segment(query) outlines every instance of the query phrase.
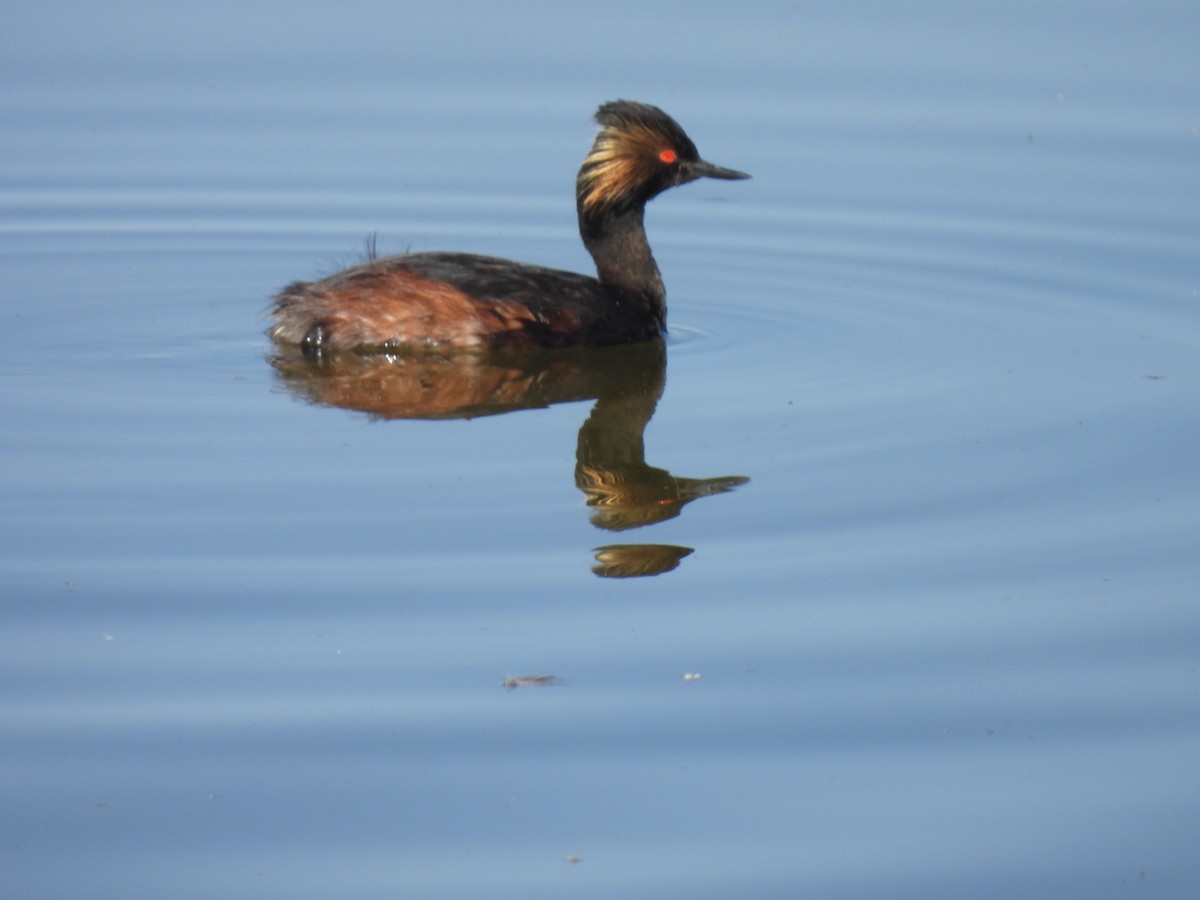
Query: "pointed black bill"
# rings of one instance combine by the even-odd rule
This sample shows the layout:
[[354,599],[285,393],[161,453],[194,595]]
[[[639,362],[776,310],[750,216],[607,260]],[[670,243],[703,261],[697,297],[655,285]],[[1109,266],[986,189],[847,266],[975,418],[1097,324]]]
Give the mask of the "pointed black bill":
[[715,165],[703,160],[699,160],[689,164],[688,168],[695,177],[704,177],[727,180],[736,180],[752,178],[749,174]]

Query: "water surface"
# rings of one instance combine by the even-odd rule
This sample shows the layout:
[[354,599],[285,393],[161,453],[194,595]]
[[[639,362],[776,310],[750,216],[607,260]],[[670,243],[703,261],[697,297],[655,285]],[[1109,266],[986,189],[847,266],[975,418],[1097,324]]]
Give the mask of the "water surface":
[[[1200,682],[1197,675],[1200,361],[1195,13],[1173,4],[1014,4],[988,11],[930,2],[911,5],[614,6],[601,12],[547,4],[323,7],[219,4],[180,13],[138,3],[13,8],[0,53],[0,251],[4,272],[0,503],[1,881],[10,896],[330,897],[1187,897],[1200,891]],[[372,233],[382,250],[459,249],[588,271],[574,227],[572,177],[592,137],[591,110],[616,96],[659,103],[681,121],[709,160],[753,173],[752,182],[695,184],[655,200],[647,224],[669,290],[671,335],[663,346],[472,361],[390,361],[361,372],[305,369],[267,346],[263,314],[273,290],[354,259]]]

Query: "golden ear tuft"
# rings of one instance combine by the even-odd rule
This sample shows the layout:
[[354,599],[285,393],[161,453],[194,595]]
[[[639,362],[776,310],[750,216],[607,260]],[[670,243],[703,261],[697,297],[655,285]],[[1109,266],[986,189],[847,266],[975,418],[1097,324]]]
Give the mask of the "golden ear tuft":
[[664,164],[674,164],[678,159],[678,153],[669,146],[664,149],[664,135],[658,130],[637,123],[620,128],[606,126],[602,128],[580,171],[581,202],[584,209],[593,212],[624,199],[638,196],[640,187],[652,180]]

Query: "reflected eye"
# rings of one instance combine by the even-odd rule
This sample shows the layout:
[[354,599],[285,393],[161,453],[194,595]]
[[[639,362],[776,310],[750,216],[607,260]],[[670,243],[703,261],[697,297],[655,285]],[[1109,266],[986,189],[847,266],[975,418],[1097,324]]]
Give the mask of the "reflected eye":
[[674,164],[678,159],[678,154],[673,150],[668,148],[663,150],[659,153],[659,160],[665,164]]

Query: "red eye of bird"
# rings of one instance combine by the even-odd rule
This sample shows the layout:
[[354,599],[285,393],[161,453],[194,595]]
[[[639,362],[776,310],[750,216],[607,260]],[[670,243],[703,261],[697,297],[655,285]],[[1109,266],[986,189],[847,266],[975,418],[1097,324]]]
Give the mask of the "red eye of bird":
[[672,164],[676,162],[678,158],[677,153],[673,150],[668,148],[661,151],[659,155],[660,161],[666,164]]

